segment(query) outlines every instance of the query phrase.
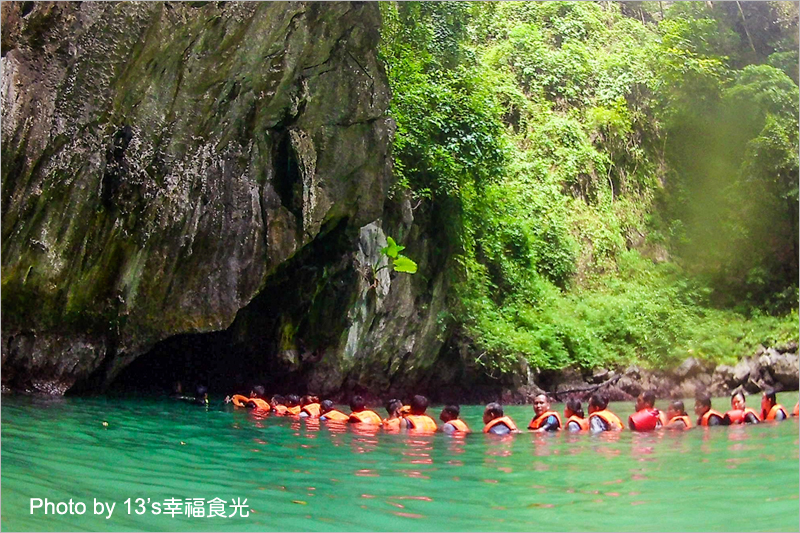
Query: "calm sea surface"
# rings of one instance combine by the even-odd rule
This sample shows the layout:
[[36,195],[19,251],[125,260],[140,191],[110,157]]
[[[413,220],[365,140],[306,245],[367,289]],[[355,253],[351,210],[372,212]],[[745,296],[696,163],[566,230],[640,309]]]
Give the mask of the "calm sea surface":
[[[377,432],[358,433],[354,429],[273,417],[258,419],[250,413],[218,405],[207,409],[168,400],[100,398],[43,399],[7,396],[2,398],[2,530],[175,530],[263,531],[267,530],[486,531],[799,531],[798,420],[776,424],[643,434],[572,435],[568,433],[495,437],[480,434],[482,406],[462,406],[463,417],[476,433],[460,439],[441,434],[425,437]],[[44,508],[31,510],[31,498],[43,501],[85,503],[85,515],[44,513]],[[533,414],[530,406],[510,406],[505,412],[525,427]],[[797,393],[782,393],[778,400],[791,410],[797,400]],[[94,502],[116,504],[109,519],[107,509],[96,515]],[[622,417],[631,413],[631,403],[610,405]],[[713,406],[724,412],[728,400],[716,399]],[[757,396],[747,402],[757,408]]]

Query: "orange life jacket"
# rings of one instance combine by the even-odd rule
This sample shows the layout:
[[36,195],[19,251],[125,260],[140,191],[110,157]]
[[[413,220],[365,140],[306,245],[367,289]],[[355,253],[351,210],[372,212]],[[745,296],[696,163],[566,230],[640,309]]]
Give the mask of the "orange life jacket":
[[231,397],[231,402],[237,407],[246,407],[246,404],[249,400],[249,398],[245,396],[237,394],[236,394]]
[[624,427],[624,425],[617,415],[610,411],[605,409],[603,410],[594,412],[589,415],[589,420],[591,423],[591,418],[595,416],[599,417],[608,425],[611,430],[622,430]]
[[301,411],[307,413],[309,416],[309,418],[318,418],[320,414],[320,403],[312,403],[302,407]]
[[800,402],[798,402],[795,406],[793,410],[792,415],[795,416],[795,417],[800,416]]
[[687,415],[680,415],[674,417],[670,419],[664,427],[668,427],[674,423],[681,421],[685,424],[685,430],[691,428],[692,426],[690,419]]
[[725,417],[727,417],[731,424],[741,424],[745,423],[745,416],[749,413],[753,414],[757,421],[761,421],[760,415],[752,408],[747,407],[743,410],[731,410],[726,412]]
[[699,418],[697,422],[698,426],[709,426],[709,420],[712,416],[716,416],[723,420],[724,415],[710,408],[706,413]]
[[396,432],[400,431],[400,418],[387,418],[382,421],[382,425],[384,429],[389,431]]
[[629,426],[631,430],[641,432],[652,431],[663,425],[661,421],[659,409],[651,408],[644,408],[629,416]]
[[562,420],[559,414],[555,411],[547,411],[531,420],[528,429],[533,430],[539,429],[542,425],[546,421],[548,417],[552,415],[556,417],[558,422],[558,430],[562,429],[563,425]]
[[349,416],[335,409],[334,409],[322,414],[326,419],[326,420],[340,422],[348,422],[350,418]]
[[351,413],[349,418],[349,422],[354,423],[360,423],[376,425],[381,425],[382,420],[378,414],[371,410],[365,409],[366,410]]
[[302,409],[302,407],[298,405],[298,406],[291,407],[287,407],[286,410],[286,415],[289,416],[298,416]]
[[575,415],[573,415],[567,420],[567,424],[564,428],[568,428],[569,422],[573,422],[577,423],[580,427],[581,431],[589,430],[590,426],[589,425],[589,420],[586,418],[581,418]]
[[447,423],[452,425],[456,430],[460,432],[467,433],[471,432],[469,428],[463,420],[459,419],[453,419],[447,422]]
[[273,406],[273,410],[274,410],[276,415],[283,416],[287,415],[287,407],[281,404],[280,404]]
[[436,432],[438,428],[436,422],[430,417],[426,415],[410,415],[404,416],[409,425],[408,429],[418,432]]
[[[784,419],[788,418],[788,414],[785,408],[779,404],[775,404],[770,410],[762,420],[769,421],[775,420],[776,414],[777,416],[778,411],[783,411],[784,415]],[[762,415],[764,414],[762,410]]]
[[484,427],[483,432],[487,433],[495,426],[502,424],[509,428],[512,431],[516,431],[518,430],[514,422],[507,416],[496,418],[491,421]]
[[268,402],[262,399],[258,398],[248,398],[247,401],[254,404],[258,410],[269,411],[271,408]]

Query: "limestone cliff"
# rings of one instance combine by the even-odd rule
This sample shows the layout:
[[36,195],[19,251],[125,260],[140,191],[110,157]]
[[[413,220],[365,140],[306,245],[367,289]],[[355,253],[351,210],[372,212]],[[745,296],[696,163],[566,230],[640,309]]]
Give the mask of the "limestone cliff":
[[[102,387],[135,358],[173,335],[225,330],[255,297],[292,292],[281,282],[296,280],[306,262],[314,265],[306,284],[318,287],[318,300],[297,303],[296,317],[338,302],[334,329],[322,318],[308,322],[306,336],[344,372],[342,362],[359,350],[367,357],[382,347],[353,331],[368,305],[378,306],[386,284],[379,285],[378,302],[367,304],[354,257],[361,234],[362,252],[373,260],[380,236],[369,237],[382,213],[391,175],[388,154],[393,123],[385,115],[389,96],[384,72],[376,58],[380,19],[377,6],[371,3],[107,2],[60,3],[4,2],[2,6],[2,379],[5,387],[60,393],[71,388]],[[284,356],[298,343],[286,311],[274,308],[267,334],[277,347],[284,331]],[[334,242],[331,266],[315,261],[313,251]],[[328,270],[349,280],[340,297],[329,281]],[[235,334],[252,345],[257,337],[238,327]],[[380,332],[397,336],[402,331],[383,325]],[[420,320],[431,328],[430,316]]]

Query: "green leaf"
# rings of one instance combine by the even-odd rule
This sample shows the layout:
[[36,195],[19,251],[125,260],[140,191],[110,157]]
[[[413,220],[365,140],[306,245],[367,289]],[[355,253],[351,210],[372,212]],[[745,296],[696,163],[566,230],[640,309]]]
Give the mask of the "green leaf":
[[398,257],[399,252],[405,249],[405,246],[398,245],[395,240],[391,237],[387,237],[387,241],[388,245],[381,249],[381,253],[389,257],[394,259]]
[[418,267],[416,263],[408,257],[401,255],[393,260],[393,267],[395,271],[408,273],[411,274],[416,273]]

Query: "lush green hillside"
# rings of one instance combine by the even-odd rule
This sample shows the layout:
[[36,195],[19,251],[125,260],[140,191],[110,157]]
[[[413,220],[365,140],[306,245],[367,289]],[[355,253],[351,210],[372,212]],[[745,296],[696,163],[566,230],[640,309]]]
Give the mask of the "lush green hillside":
[[437,213],[434,231],[452,253],[448,266],[453,282],[449,297],[456,342],[469,347],[489,372],[517,370],[522,360],[537,368],[590,367],[639,361],[648,366],[670,365],[689,355],[728,362],[752,351],[755,345],[796,339],[798,318],[798,101],[797,6],[789,3],[552,2],[520,3],[381,3],[384,22],[382,51],[393,92],[391,112],[398,125],[394,150],[397,194],[409,194]]

